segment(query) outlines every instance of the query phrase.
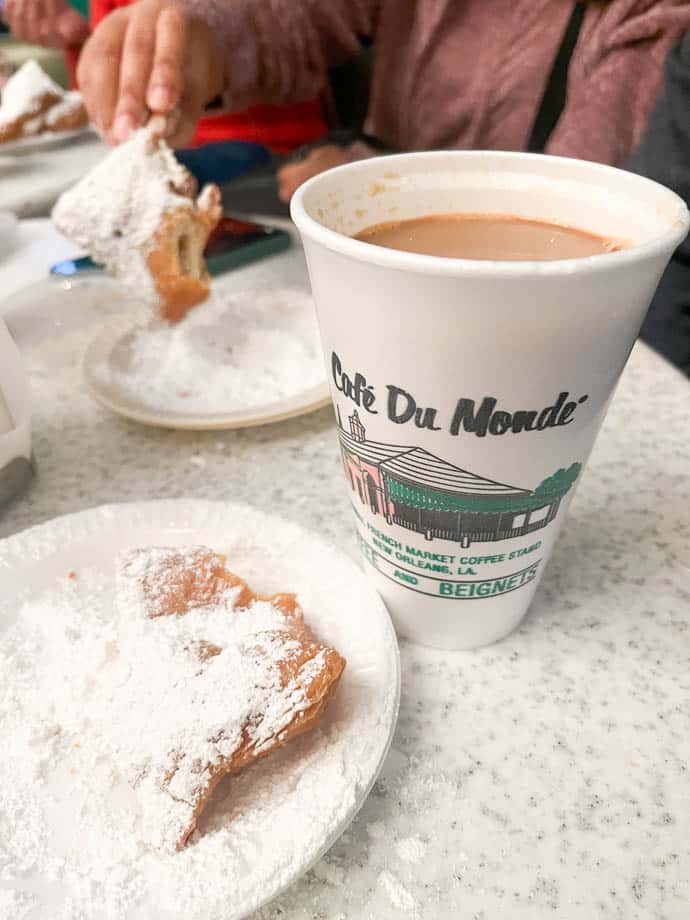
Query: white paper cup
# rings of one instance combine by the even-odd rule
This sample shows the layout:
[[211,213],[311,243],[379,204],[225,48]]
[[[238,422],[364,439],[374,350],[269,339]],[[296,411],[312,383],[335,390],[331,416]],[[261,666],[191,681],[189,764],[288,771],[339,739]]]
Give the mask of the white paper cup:
[[[292,215],[303,238],[339,429],[343,462],[366,565],[401,634],[421,643],[449,648],[471,648],[502,638],[521,621],[536,590],[583,467],[662,272],[688,228],[688,212],[682,200],[659,184],[620,170],[581,161],[524,154],[476,152],[435,152],[376,158],[334,169],[305,183],[293,198]],[[374,223],[448,212],[509,214],[559,223],[630,242],[632,247],[605,255],[570,260],[509,262],[448,259],[386,249],[350,238]]]

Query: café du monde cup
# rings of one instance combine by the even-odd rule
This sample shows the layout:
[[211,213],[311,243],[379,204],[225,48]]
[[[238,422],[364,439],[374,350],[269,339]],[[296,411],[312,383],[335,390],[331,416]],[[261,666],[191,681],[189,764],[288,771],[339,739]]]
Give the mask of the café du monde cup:
[[[481,646],[504,637],[520,622],[532,600],[615,387],[667,262],[688,231],[688,212],[682,200],[661,185],[615,168],[569,159],[526,154],[457,151],[379,157],[333,169],[305,183],[293,197],[292,214],[303,238],[337,422],[343,467],[367,571],[385,601],[400,634],[423,644],[459,649]],[[512,215],[569,225],[629,244],[621,251],[571,260],[507,262],[452,259],[397,251],[357,241],[351,236],[372,224],[448,212]]]

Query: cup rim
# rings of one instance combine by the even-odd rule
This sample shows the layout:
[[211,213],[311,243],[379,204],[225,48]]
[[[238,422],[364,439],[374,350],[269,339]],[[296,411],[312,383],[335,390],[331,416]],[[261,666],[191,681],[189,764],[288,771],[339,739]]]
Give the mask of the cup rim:
[[591,171],[618,177],[623,173],[630,182],[654,190],[677,205],[678,213],[672,226],[660,236],[638,245],[612,252],[568,259],[511,261],[463,259],[414,253],[373,245],[326,227],[307,211],[304,198],[327,177],[365,169],[370,160],[362,160],[335,167],[312,178],[298,188],[291,201],[290,214],[300,233],[328,249],[362,262],[387,268],[418,273],[448,276],[499,277],[567,276],[575,273],[604,271],[671,253],[686,237],[690,223],[690,215],[684,200],[674,192],[656,181],[619,168],[585,160],[541,154],[516,152],[472,150],[439,150],[388,155],[375,158],[386,172],[410,160],[429,161],[450,157],[460,160],[480,159],[490,155],[495,160],[510,162],[541,161],[557,164],[585,166]]

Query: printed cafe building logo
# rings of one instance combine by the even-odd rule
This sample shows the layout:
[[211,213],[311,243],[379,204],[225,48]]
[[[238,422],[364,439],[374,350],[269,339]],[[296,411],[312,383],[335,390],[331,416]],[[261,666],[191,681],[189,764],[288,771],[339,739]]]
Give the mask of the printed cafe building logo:
[[450,464],[421,448],[367,441],[365,428],[356,409],[349,418],[349,433],[344,430],[338,408],[338,420],[342,457],[346,475],[353,492],[373,514],[382,516],[386,521],[422,534],[429,540],[437,538],[458,542],[463,547],[469,547],[472,542],[494,542],[526,535],[549,524],[556,517],[562,498],[570,489],[580,472],[580,464],[574,463],[567,470],[561,469],[545,479],[533,492],[485,478]]
[[[379,415],[376,390],[361,373],[347,374],[338,355],[332,352],[331,368],[335,389],[355,405],[345,430],[337,400],[336,409],[343,466],[355,499],[355,511],[363,528],[359,541],[365,557],[383,575],[419,593],[444,598],[479,599],[518,590],[536,579],[541,560],[533,555],[543,546],[541,540],[522,546],[464,555],[419,548],[413,540],[403,541],[385,532],[376,518],[423,536],[428,542],[437,539],[454,542],[465,550],[474,543],[489,544],[526,536],[549,525],[556,518],[561,503],[580,473],[581,463],[573,463],[566,469],[558,469],[531,490],[491,479],[452,464],[422,448],[368,440],[362,414]],[[451,415],[444,421],[437,408],[420,406],[410,392],[389,383],[385,411],[389,423],[433,431],[446,430],[452,437],[520,436],[572,424],[577,408],[589,398],[585,395],[573,400],[565,390],[547,407],[506,412],[494,397],[485,396],[477,408],[474,399],[459,398]],[[521,569],[504,571],[511,561],[520,559]],[[367,508],[372,517],[365,522],[356,506]]]

